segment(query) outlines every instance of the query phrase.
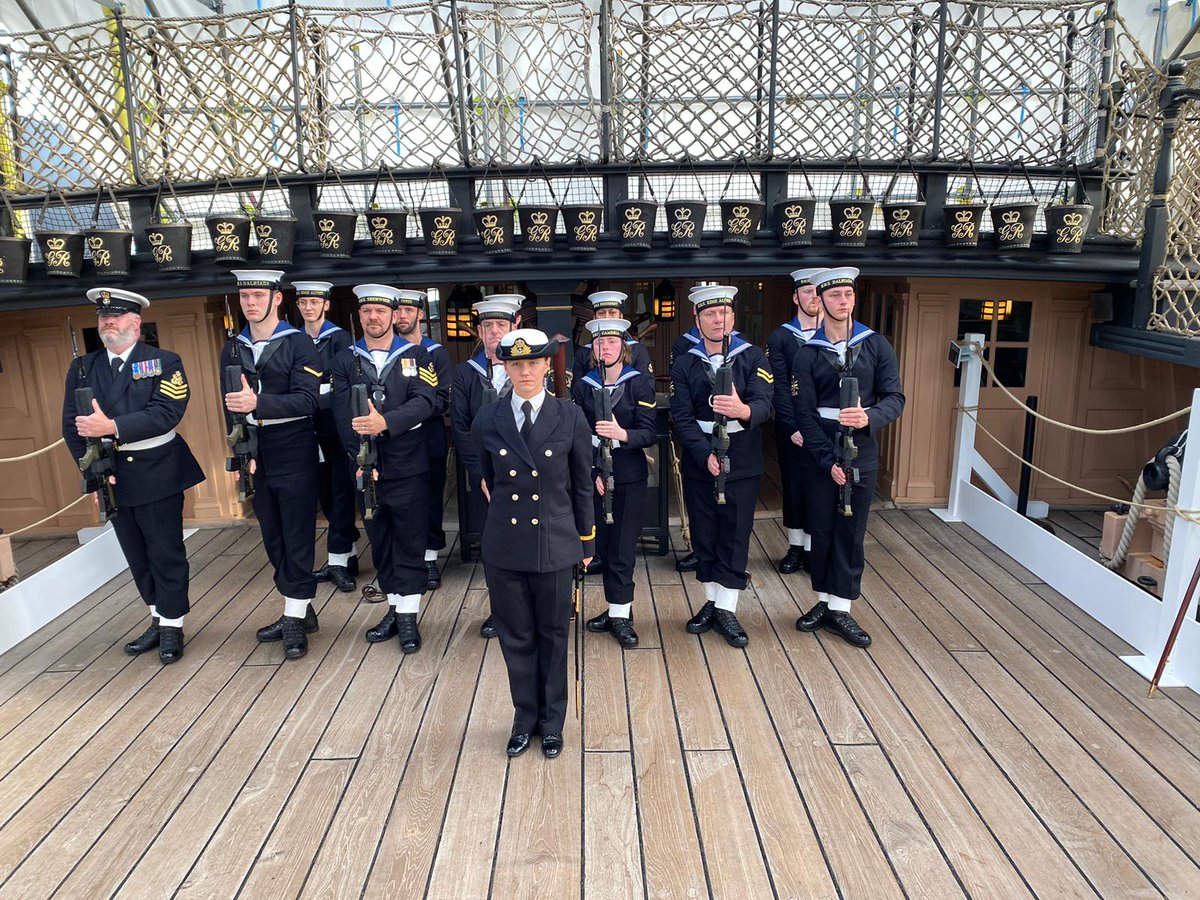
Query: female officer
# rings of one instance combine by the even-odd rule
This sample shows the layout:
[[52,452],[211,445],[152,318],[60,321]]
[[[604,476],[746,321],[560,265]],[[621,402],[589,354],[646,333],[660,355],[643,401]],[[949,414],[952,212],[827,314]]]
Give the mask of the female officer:
[[505,334],[497,349],[512,385],[512,393],[502,401],[483,406],[473,422],[472,435],[489,504],[482,539],[482,556],[493,616],[507,669],[515,712],[507,753],[516,757],[528,748],[531,734],[537,729],[545,757],[558,757],[563,745],[562,733],[567,704],[567,646],[571,611],[572,567],[581,561],[585,568],[592,558],[594,542],[592,451],[587,419],[577,406],[549,395],[544,386],[558,344],[536,329],[518,329]]
[[[637,539],[641,529],[648,475],[644,448],[652,445],[656,437],[655,396],[651,379],[633,366],[630,345],[625,342],[630,322],[620,318],[598,318],[586,324],[592,338],[591,370],[573,383],[572,398],[584,412],[593,432],[595,484],[594,510],[597,527],[597,555],[606,562],[602,577],[608,610],[586,622],[589,632],[610,632],[622,647],[637,647],[639,639],[632,626],[631,607],[634,595],[633,571],[636,561]],[[608,394],[612,415],[607,420],[600,415],[601,392]],[[610,525],[605,509],[612,513]],[[611,465],[603,461],[607,452]],[[611,487],[611,499],[604,496]]]

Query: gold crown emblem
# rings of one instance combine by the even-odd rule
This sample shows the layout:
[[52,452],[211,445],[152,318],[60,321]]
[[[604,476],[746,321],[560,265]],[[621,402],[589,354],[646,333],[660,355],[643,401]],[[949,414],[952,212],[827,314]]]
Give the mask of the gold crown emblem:
[[532,213],[530,217],[532,224],[537,225],[545,225],[548,221],[548,214],[543,211],[537,211]]
[[1083,220],[1083,215],[1079,213],[1068,213],[1063,216],[1063,221],[1065,225],[1072,226],[1077,226],[1081,224]]
[[1006,224],[1010,224],[1017,223],[1020,219],[1020,212],[1017,210],[1010,210],[1002,213],[1002,221]]
[[91,236],[87,238],[87,242],[90,249],[95,250],[103,249],[104,243],[104,239],[99,236]]
[[741,218],[748,216],[749,212],[749,206],[740,205],[732,208],[732,214],[734,217]]
[[445,215],[441,216],[435,217],[434,224],[437,229],[446,229],[450,227],[452,220],[450,216]]
[[861,218],[862,211],[860,207],[854,206],[856,207],[847,207],[844,211],[844,215],[847,220],[857,220]]
[[152,231],[148,233],[148,239],[151,245],[155,247],[162,245],[165,239],[165,235],[159,231]]
[[261,224],[256,227],[257,234],[260,239],[269,237],[272,231],[272,225]]
[[101,291],[99,296],[102,302],[106,304],[110,302],[111,298],[111,293],[106,290]]
[[48,250],[60,250],[64,248],[65,244],[65,240],[62,238],[51,238],[46,241]]
[[370,219],[371,228],[376,229],[382,229],[387,227],[389,223],[387,217],[378,216]]
[[481,222],[484,228],[495,228],[498,222],[498,217],[495,215],[486,215],[481,218]]
[[581,224],[592,224],[595,219],[595,212],[591,210],[584,210],[579,213],[579,220]]
[[642,207],[630,207],[625,210],[625,216],[628,221],[637,221],[641,220],[642,214]]
[[513,344],[510,351],[512,356],[516,357],[529,355],[533,352],[531,346],[522,338],[518,338]]
[[334,221],[330,219],[323,219],[318,222],[319,231],[326,233],[332,231],[335,225]]
[[893,210],[893,221],[908,221],[911,217],[911,210],[906,208]]
[[217,232],[221,235],[228,235],[233,233],[235,226],[233,222],[223,222],[225,221],[217,223]]
[[796,204],[785,208],[785,216],[789,218],[796,218],[803,215],[804,209],[802,205]]
[[692,211],[691,207],[677,207],[673,213],[677,221],[687,221],[691,219],[692,215]]
[[962,223],[967,223],[971,221],[973,217],[973,211],[968,210],[957,211],[955,215],[956,221]]

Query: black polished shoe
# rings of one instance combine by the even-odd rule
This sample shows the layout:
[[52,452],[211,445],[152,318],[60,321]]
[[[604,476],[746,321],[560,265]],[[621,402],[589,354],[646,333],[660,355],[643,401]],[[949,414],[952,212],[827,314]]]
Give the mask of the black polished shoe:
[[783,574],[790,574],[805,568],[805,552],[802,546],[790,545],[785,557],[780,562],[778,566],[778,571]]
[[606,566],[603,560],[594,558],[587,568],[586,575],[596,575],[603,574],[606,570]]
[[[281,616],[276,622],[258,629],[256,633],[257,640],[261,642],[273,642],[281,640],[283,636],[282,628],[285,617]],[[304,620],[296,620],[302,622],[303,631],[307,634],[315,633],[319,628],[317,616],[311,602],[307,608]]]
[[355,577],[350,571],[348,567],[338,566],[328,566],[328,580],[333,583],[338,590],[346,593],[353,592],[357,586]]
[[712,626],[712,622],[715,609],[715,605],[712,601],[708,601],[701,608],[686,624],[686,631],[693,634],[698,634],[706,632],[710,630]]
[[610,624],[609,631],[620,646],[624,648],[633,648],[638,646],[639,638],[632,626],[632,618],[610,618]]
[[184,656],[184,642],[183,631],[181,627],[164,626],[160,628],[159,647],[159,659],[164,665],[176,662]]
[[541,748],[544,756],[548,758],[555,758],[560,754],[563,748],[563,739],[561,733],[550,733],[542,736],[541,743]]
[[691,572],[697,570],[699,563],[699,558],[693,551],[683,558],[676,561],[675,567],[678,572]]
[[520,755],[526,751],[530,744],[531,734],[527,732],[521,733],[513,733],[508,740],[506,751],[509,757],[515,757]]
[[397,636],[403,653],[407,654],[415,652],[420,649],[422,643],[417,624],[417,615],[412,613],[396,614],[396,622]]
[[284,616],[281,620],[281,634],[286,659],[297,659],[304,656],[307,652],[308,648],[307,632],[304,626],[305,620],[303,619]]
[[143,634],[136,639],[124,645],[124,653],[131,655],[139,655],[160,646],[160,626],[158,617],[152,617],[152,623]]
[[[355,555],[350,557],[346,566],[343,567],[331,566],[328,563],[319,569],[314,571],[313,574],[317,581],[321,583],[331,581],[331,569],[336,568],[340,568],[347,572],[350,576],[357,576],[359,573],[359,565],[357,556]],[[343,590],[352,590],[352,588]]]
[[716,631],[724,637],[728,644],[735,647],[745,647],[748,643],[748,638],[734,612],[720,608],[714,610],[713,625]]
[[871,638],[858,624],[854,618],[847,611],[830,611],[826,615],[824,625],[826,629],[838,635],[852,645],[861,648],[868,648],[871,643]]
[[596,633],[609,632],[611,620],[607,611],[606,611],[586,621],[586,627],[588,631]]
[[441,584],[441,577],[437,561],[435,560],[426,561],[427,579],[425,588],[426,592],[436,590]]
[[825,626],[827,616],[829,611],[826,601],[820,601],[807,612],[800,616],[796,622],[796,629],[803,632],[813,632]]
[[388,611],[379,623],[366,631],[365,635],[367,642],[377,643],[389,640],[397,634],[397,614],[394,607],[389,607]]
[[492,638],[497,636],[497,629],[493,618],[490,614],[480,626],[480,635],[484,638]]

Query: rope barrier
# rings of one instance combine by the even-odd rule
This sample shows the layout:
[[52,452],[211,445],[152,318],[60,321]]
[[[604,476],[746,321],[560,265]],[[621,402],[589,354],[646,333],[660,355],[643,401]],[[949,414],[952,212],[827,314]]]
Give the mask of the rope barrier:
[[53,519],[72,508],[86,499],[93,496],[89,493],[81,496],[59,510],[31,524],[11,532],[6,532],[7,536],[11,538],[37,527]]
[[44,454],[56,448],[65,442],[64,438],[60,438],[51,444],[38,450],[32,451],[29,453],[13,457],[0,458],[0,464],[6,463],[26,461]]

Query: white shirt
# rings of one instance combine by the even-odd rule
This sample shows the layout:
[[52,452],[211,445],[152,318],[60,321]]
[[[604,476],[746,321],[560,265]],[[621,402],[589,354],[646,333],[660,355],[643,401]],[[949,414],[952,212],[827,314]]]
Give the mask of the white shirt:
[[507,371],[502,363],[494,363],[491,367],[491,384],[498,394],[508,381]]
[[[525,414],[522,410],[522,404],[526,401],[517,394],[515,389],[510,396],[510,400],[518,430],[522,429]],[[544,389],[528,400],[532,405],[532,422],[535,423],[541,408],[548,393]]]
[[121,358],[122,364],[122,372],[125,364],[128,362],[128,358],[136,345],[136,342],[130,345],[122,354],[115,354],[108,350],[108,357],[110,368],[113,359]]

